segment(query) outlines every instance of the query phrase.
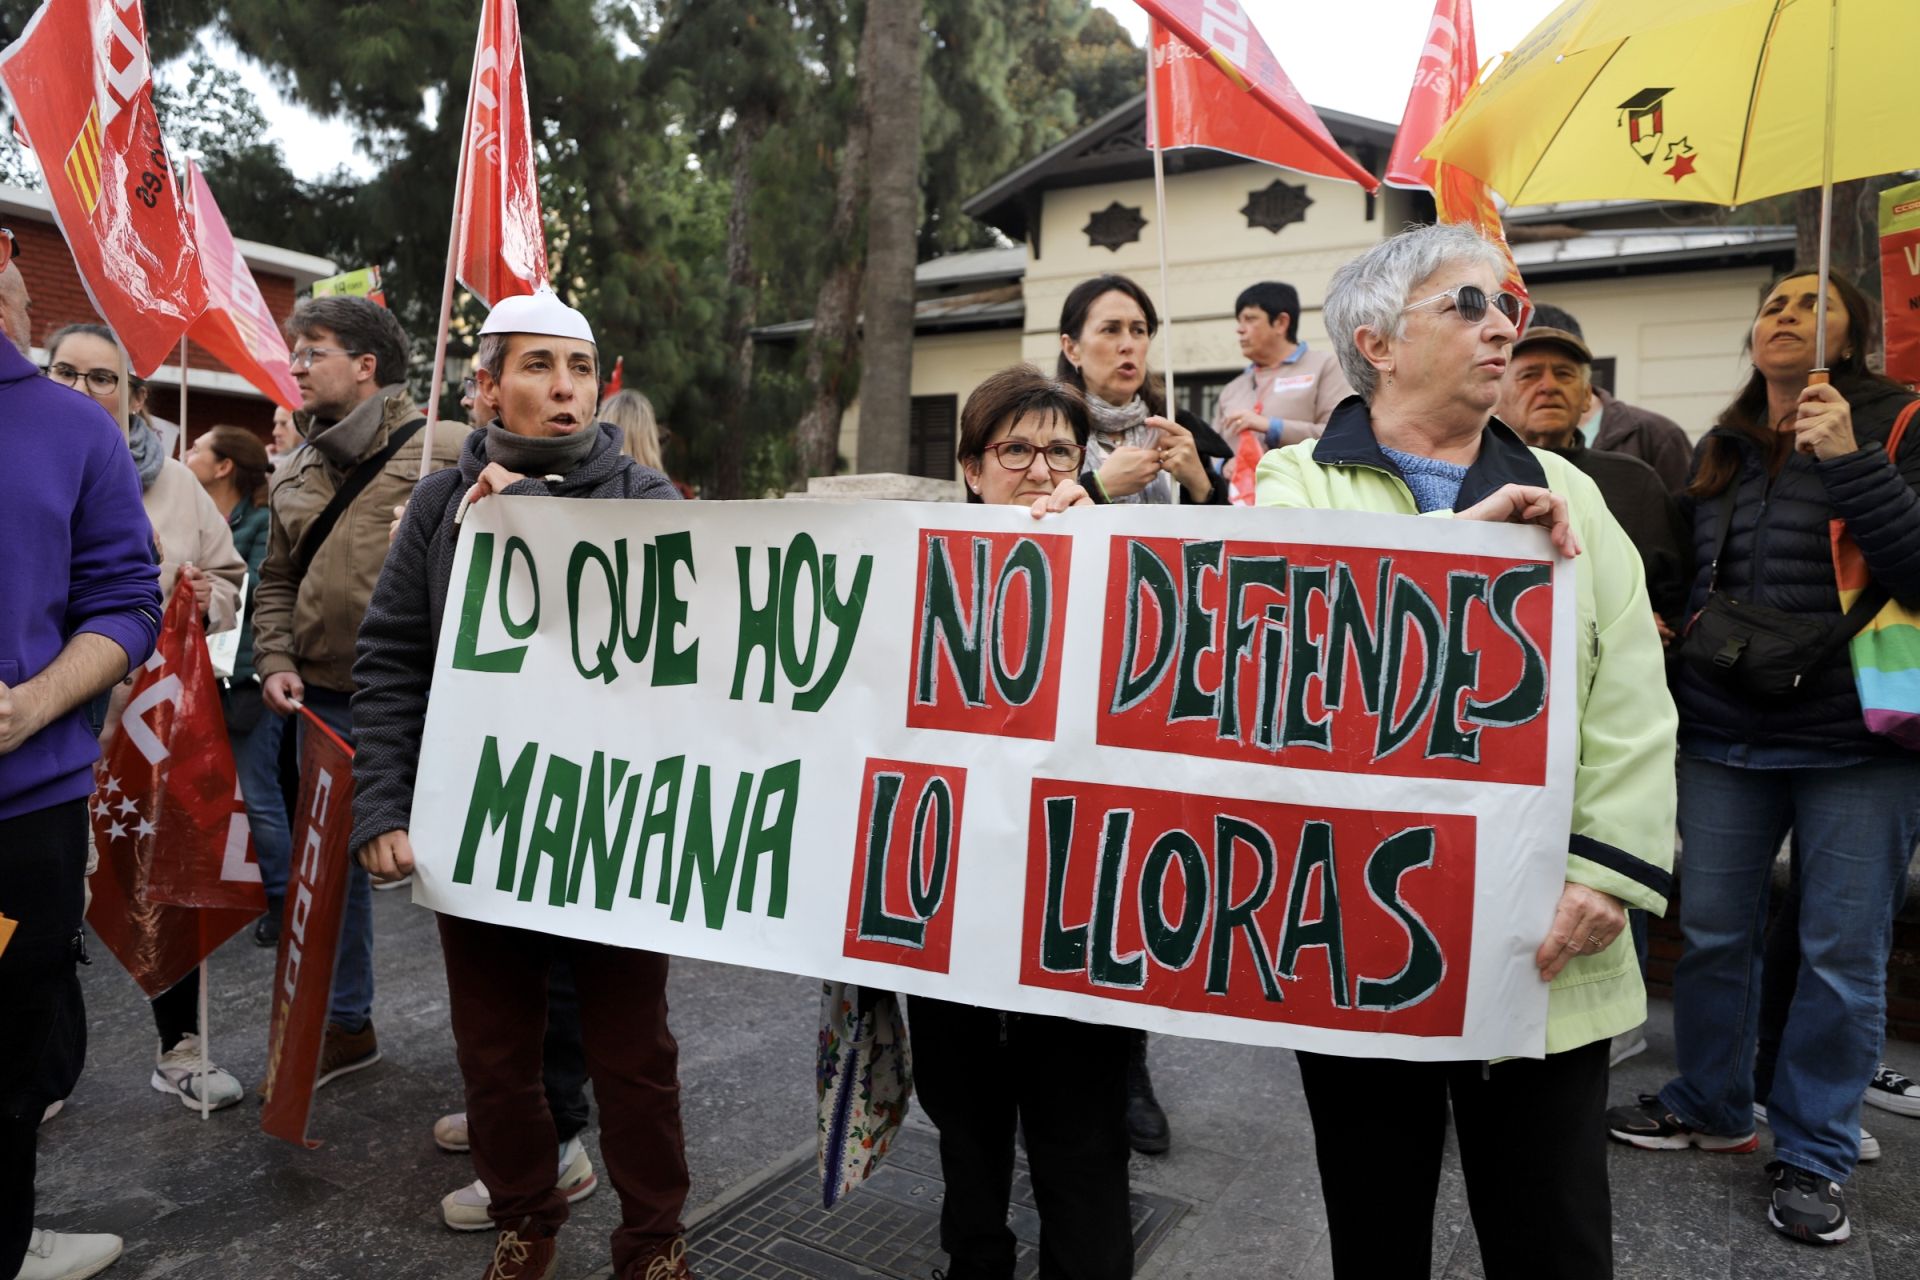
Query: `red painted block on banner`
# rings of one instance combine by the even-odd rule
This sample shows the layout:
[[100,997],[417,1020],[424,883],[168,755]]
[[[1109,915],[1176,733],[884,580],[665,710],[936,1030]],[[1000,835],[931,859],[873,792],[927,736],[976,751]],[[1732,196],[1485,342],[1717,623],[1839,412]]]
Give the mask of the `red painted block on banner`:
[[1545,782],[1553,568],[1547,562],[1319,545],[1118,537],[1110,554],[1096,734],[1100,744],[1312,769],[1539,785]]
[[907,718],[908,726],[1047,740],[1054,738],[1064,640],[1071,541],[1067,536],[922,529]]
[[1477,823],[1469,815],[1394,813],[1247,801],[1135,788],[1040,779],[1032,786],[1021,984],[1185,1011],[1329,1028],[1422,1036],[1453,1036],[1462,1032],[1472,935]]
[[293,857],[275,975],[261,1126],[264,1133],[311,1148],[320,1145],[306,1138],[326,1022],[346,898],[353,787],[352,750],[308,711],[301,709],[306,731],[302,742],[300,798],[294,824]]
[[957,868],[966,777],[964,768],[869,758],[865,767],[843,955],[941,973],[949,972]]

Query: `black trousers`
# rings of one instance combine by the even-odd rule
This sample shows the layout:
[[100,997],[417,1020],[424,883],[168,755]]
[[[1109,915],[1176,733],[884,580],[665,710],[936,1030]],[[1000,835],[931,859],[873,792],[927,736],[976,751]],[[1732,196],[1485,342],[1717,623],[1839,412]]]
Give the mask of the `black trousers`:
[[0,913],[16,923],[16,931],[0,959],[0,1027],[6,1028],[7,1048],[0,1056],[0,1276],[13,1277],[21,1266],[32,1230],[37,1130],[46,1106],[70,1093],[80,1073],[86,1047],[86,1023],[76,965],[85,954],[82,929],[88,834],[86,800],[82,798],[0,821]]
[[945,1192],[941,1212],[941,1246],[951,1257],[948,1280],[1011,1280],[1016,1262],[1016,1240],[1007,1223],[1013,1173],[1016,1121],[1024,1139],[1041,1227],[1039,1267],[1040,1280],[1122,1280],[1134,1272],[1128,1172],[1129,1152],[1125,1128],[1128,1031],[1047,1016],[1011,1014],[914,995],[908,1009],[915,1092],[939,1132]]
[[563,955],[553,961],[548,983],[547,1026],[543,1044],[542,1076],[543,1086],[559,1142],[564,1145],[586,1128],[591,1114],[585,1091],[588,1071],[582,1036],[580,1006],[570,960]]
[[1536,1061],[1422,1063],[1297,1054],[1313,1125],[1336,1276],[1343,1280],[1425,1280],[1430,1275],[1432,1227],[1450,1100],[1469,1201],[1487,1280],[1604,1280],[1612,1275],[1611,1216],[1604,1115],[1607,1095],[1609,1042],[1605,1040]]

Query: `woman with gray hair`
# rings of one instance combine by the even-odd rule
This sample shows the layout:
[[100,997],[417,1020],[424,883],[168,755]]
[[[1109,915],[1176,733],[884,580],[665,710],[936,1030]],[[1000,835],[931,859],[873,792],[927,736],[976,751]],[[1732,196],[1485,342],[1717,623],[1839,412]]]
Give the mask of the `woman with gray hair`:
[[1495,247],[1467,227],[1435,226],[1407,230],[1338,270],[1329,286],[1324,318],[1354,395],[1335,409],[1323,436],[1266,454],[1257,474],[1259,504],[1542,524],[1560,555],[1582,557],[1574,585],[1579,636],[1578,661],[1574,798],[1563,891],[1534,958],[1540,981],[1550,983],[1544,1058],[1491,1062],[1414,1062],[1297,1054],[1314,1129],[1335,1272],[1338,1277],[1425,1277],[1450,1102],[1469,1202],[1489,1280],[1547,1276],[1597,1280],[1613,1274],[1604,1115],[1610,1037],[1643,1021],[1646,998],[1625,923],[1625,906],[1665,912],[1673,847],[1675,718],[1638,554],[1588,478],[1561,457],[1530,449],[1492,415],[1520,313],[1520,300],[1500,290],[1505,262]]

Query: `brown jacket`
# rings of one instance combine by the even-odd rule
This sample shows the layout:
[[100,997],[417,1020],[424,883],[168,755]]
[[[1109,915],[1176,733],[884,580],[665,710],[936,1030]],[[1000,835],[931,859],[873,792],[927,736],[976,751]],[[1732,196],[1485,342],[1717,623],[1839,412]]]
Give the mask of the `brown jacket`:
[[1662,415],[1623,402],[1597,387],[1595,393],[1603,407],[1602,415],[1590,445],[1597,450],[1622,453],[1638,458],[1653,468],[1670,494],[1677,496],[1686,488],[1694,446],[1684,429]]
[[[357,634],[387,553],[393,507],[407,502],[419,473],[424,430],[408,441],[340,517],[303,578],[297,580],[292,557],[299,540],[362,460],[382,451],[394,430],[421,416],[404,386],[386,387],[340,421],[317,431],[273,483],[268,551],[261,573],[254,614],[256,668],[262,679],[278,672],[296,671],[305,683],[345,694],[355,690],[351,674]],[[454,464],[467,428],[442,422],[436,429],[432,462],[436,468]]]

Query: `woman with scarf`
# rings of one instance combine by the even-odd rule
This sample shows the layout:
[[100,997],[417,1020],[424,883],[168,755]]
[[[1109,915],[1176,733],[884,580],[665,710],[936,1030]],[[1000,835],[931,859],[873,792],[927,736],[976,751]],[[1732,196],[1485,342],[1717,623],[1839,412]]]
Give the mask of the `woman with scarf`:
[[[80,323],[59,329],[48,338],[46,376],[93,398],[122,424],[141,481],[143,506],[152,525],[163,599],[169,600],[176,585],[193,592],[209,634],[236,626],[239,589],[248,567],[237,552],[227,521],[188,466],[167,457],[159,438],[144,418],[145,382],[130,377],[122,348],[108,327]],[[188,1107],[198,1109],[203,1091],[213,1109],[233,1105],[243,1096],[243,1088],[231,1074],[217,1067],[201,1075],[198,1021],[198,971],[152,1001],[160,1043],[150,1084],[158,1091],[177,1096]],[[125,703],[127,685],[118,686],[107,713],[105,736],[110,741]],[[121,400],[121,379],[128,379],[126,401]]]
[[1085,393],[1093,424],[1087,452],[1086,488],[1096,503],[1160,503],[1227,504],[1229,489],[1209,459],[1229,459],[1231,452],[1215,431],[1193,415],[1181,410],[1168,417],[1162,384],[1147,372],[1148,349],[1160,323],[1149,294],[1128,277],[1108,274],[1086,280],[1072,290],[1064,301],[1059,328],[1061,347],[1056,376]]

